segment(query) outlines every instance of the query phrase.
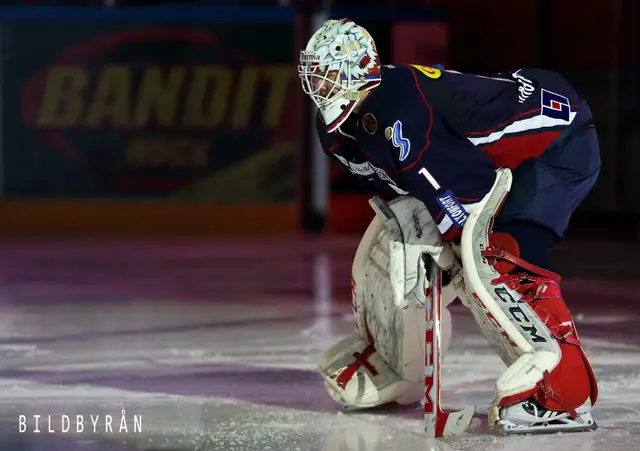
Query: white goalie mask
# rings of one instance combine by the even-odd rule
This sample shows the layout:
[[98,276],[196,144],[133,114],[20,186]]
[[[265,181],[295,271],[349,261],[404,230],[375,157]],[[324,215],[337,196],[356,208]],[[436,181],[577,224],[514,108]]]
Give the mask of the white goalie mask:
[[304,92],[309,95],[319,109],[328,131],[333,132],[343,123],[358,103],[364,100],[369,91],[381,84],[381,71],[379,59],[373,39],[367,31],[348,19],[328,20],[310,39],[304,51],[301,52],[298,70]]

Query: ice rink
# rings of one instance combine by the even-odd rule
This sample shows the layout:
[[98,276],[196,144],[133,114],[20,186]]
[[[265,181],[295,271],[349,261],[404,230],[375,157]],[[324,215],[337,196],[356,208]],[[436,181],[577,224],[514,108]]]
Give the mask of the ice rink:
[[[429,444],[422,435],[421,408],[344,415],[338,412],[315,371],[315,360],[323,350],[352,328],[349,282],[350,259],[357,243],[353,238],[301,239],[263,244],[244,240],[177,241],[139,240],[35,240],[0,244],[0,451],[148,450],[371,451],[445,450],[476,451],[491,450],[628,451],[640,449],[640,332],[637,327],[640,314],[637,253],[628,247],[578,243],[558,252],[555,262],[565,269],[564,291],[599,381],[600,397],[593,413],[600,428],[591,433],[504,438],[486,430],[486,411],[493,397],[493,383],[504,368],[460,304],[453,307],[454,337],[443,367],[443,398],[449,408],[475,404],[478,415],[468,436]],[[82,415],[84,431],[78,432],[78,415]],[[602,274],[603,258],[611,262]],[[105,422],[111,414],[111,431]]]

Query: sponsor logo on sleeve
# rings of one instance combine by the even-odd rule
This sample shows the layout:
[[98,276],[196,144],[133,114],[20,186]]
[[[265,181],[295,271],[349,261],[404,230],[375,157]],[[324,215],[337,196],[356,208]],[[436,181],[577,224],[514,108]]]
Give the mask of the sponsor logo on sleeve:
[[449,190],[438,196],[436,199],[438,204],[442,207],[445,213],[451,220],[456,225],[461,228],[468,217],[468,214],[452,192]]
[[531,80],[519,74],[520,70],[518,70],[511,75],[515,78],[519,85],[518,90],[519,93],[518,98],[518,103],[523,103],[532,95],[535,90],[535,86]]

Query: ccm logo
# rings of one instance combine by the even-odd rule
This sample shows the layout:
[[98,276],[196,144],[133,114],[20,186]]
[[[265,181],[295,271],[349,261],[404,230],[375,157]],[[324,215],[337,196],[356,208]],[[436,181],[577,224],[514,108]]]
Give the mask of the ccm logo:
[[503,287],[497,287],[493,291],[499,299],[505,303],[511,305],[508,309],[509,314],[525,333],[525,337],[528,335],[529,340],[534,343],[547,342],[547,340],[542,336],[538,334],[538,330],[522,309],[521,306],[523,303],[516,299]]

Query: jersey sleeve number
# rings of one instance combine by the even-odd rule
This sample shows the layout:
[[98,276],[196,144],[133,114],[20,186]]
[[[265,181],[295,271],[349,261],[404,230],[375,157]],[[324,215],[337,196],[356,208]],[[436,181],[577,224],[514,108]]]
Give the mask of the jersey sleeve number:
[[421,175],[425,177],[430,184],[436,191],[440,190],[441,186],[440,185],[433,175],[424,167],[423,167],[417,172]]

